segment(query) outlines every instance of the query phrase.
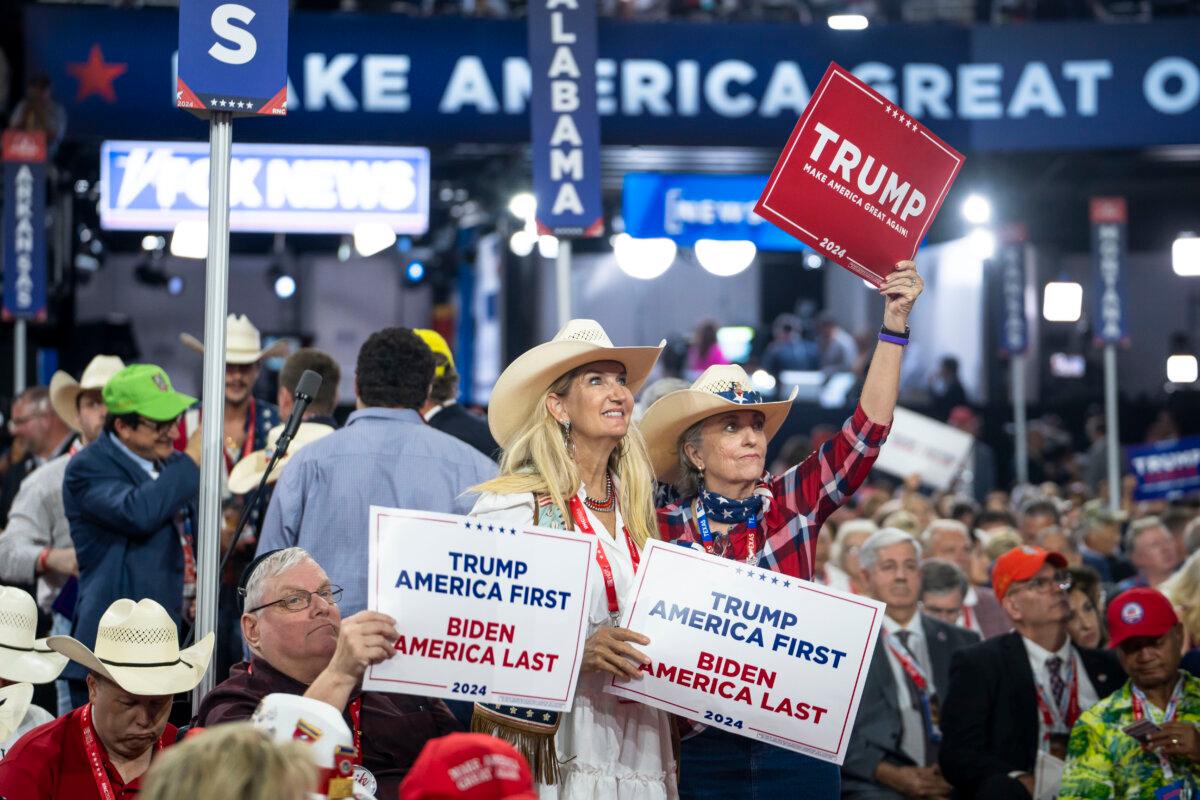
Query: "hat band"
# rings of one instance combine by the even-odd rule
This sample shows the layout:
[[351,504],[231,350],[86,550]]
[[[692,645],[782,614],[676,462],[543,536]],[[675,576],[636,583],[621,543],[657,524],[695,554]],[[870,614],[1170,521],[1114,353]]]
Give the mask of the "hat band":
[[11,650],[22,652],[36,652],[33,647],[19,647],[7,644],[0,642],[0,647]]
[[175,661],[167,662],[146,663],[142,662],[120,662],[112,661],[97,656],[98,660],[102,663],[108,666],[127,668],[158,668],[174,666],[178,664],[183,664],[190,669],[194,666],[178,657]]

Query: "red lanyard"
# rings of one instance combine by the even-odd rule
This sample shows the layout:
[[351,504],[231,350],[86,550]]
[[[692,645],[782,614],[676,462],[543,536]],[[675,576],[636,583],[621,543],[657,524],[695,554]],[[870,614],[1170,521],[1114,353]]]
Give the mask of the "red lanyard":
[[1056,725],[1069,732],[1080,715],[1078,671],[1075,667],[1073,654],[1067,660],[1071,668],[1068,696],[1068,701],[1065,720],[1061,708],[1049,702],[1040,680],[1035,679],[1035,686],[1037,701],[1043,724],[1042,741],[1044,748],[1048,748],[1051,739],[1051,735]]
[[[87,759],[92,770],[96,786],[102,800],[116,800],[116,796],[106,769],[103,755],[91,722],[91,703],[81,708],[80,720]],[[153,744],[155,752],[162,750],[162,743],[161,738]]]
[[[1178,705],[1183,695],[1183,681],[1181,677],[1175,687],[1164,713],[1162,722],[1157,724],[1163,725],[1174,720]],[[1136,721],[1140,721],[1147,716],[1146,711],[1146,700],[1143,692],[1131,683],[1131,701],[1133,714]],[[1160,751],[1157,755],[1165,778],[1170,781],[1175,775],[1169,758]]]
[[[603,545],[598,542],[596,552],[596,559],[605,584],[609,613],[615,618],[619,612],[619,604],[616,591],[614,574]],[[571,513],[577,527],[586,534],[596,535],[578,496],[573,496],[569,502]],[[634,541],[627,527],[623,527],[623,531],[635,574],[640,563],[640,554]]]
[[[714,539],[701,498],[696,498],[693,502],[694,517],[701,536],[702,544],[707,554],[716,555]],[[756,557],[758,548],[757,531],[758,527],[757,518],[752,516],[746,523],[746,536],[747,554],[744,562],[751,565],[756,563]]]
[[962,627],[973,631],[973,615],[971,609],[971,607],[964,605],[961,610],[963,621]]
[[353,730],[353,743],[356,753],[356,759],[355,763],[361,765],[364,759],[361,740],[361,719],[362,697],[361,695],[350,702],[349,707],[350,716]]
[[929,694],[929,682],[922,668],[910,657],[902,646],[897,644],[893,635],[885,631],[885,643],[892,655],[896,658],[904,672],[918,690],[925,695]]

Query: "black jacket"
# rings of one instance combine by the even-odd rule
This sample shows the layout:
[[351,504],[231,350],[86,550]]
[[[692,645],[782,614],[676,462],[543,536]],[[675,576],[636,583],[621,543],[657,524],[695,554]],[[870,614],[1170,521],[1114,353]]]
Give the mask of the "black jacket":
[[[954,786],[961,797],[972,797],[983,779],[1016,771],[1033,773],[1036,762],[1039,726],[1035,684],[1027,653],[1020,634],[1013,632],[986,641],[958,652],[952,661],[949,691],[942,706],[942,734],[939,763],[946,780]],[[1076,648],[1088,676],[1100,699],[1105,698],[1123,685],[1127,678],[1112,652]]]
[[[871,662],[842,771],[843,783],[843,798],[893,796],[893,792],[875,784],[874,773],[881,761],[902,765],[913,765],[900,748],[904,730],[899,703],[899,690],[882,641],[882,630]],[[980,641],[977,633],[921,615],[922,627],[930,658],[934,685],[943,696],[949,680],[951,660],[955,653]]]
[[499,459],[500,449],[491,434],[486,421],[455,403],[444,407],[428,420],[429,425],[468,444],[495,461]]

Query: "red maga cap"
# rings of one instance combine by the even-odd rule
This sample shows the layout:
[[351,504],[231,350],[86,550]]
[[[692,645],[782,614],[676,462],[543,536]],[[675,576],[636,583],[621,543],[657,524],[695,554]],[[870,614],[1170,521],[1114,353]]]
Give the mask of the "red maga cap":
[[399,789],[399,800],[438,800],[453,798],[468,800],[537,800],[530,768],[523,756],[511,745],[497,738],[484,734],[455,733],[429,741],[422,750]]
[[1069,565],[1064,556],[1056,552],[1051,552],[1035,546],[1024,545],[1012,549],[998,558],[992,570],[992,586],[997,598],[1002,600],[1012,584],[1033,578],[1047,562],[1060,569],[1064,569]]
[[1141,637],[1158,638],[1180,622],[1169,600],[1158,590],[1143,587],[1130,589],[1115,597],[1107,609],[1107,622],[1111,638],[1110,647],[1116,647],[1128,638]]

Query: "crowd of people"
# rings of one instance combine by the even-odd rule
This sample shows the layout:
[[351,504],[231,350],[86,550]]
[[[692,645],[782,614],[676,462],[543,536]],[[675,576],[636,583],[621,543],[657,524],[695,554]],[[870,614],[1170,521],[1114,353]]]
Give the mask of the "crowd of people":
[[[486,419],[458,406],[454,353],[436,331],[388,327],[362,343],[352,379],[356,408],[341,426],[335,416],[341,375],[334,359],[309,347],[286,356],[275,404],[252,395],[265,358],[278,355],[243,315],[228,318],[225,386],[223,570],[216,631],[196,637],[196,584],[207,577],[195,558],[203,408],[157,367],[98,355],[77,379],[62,373],[16,398],[11,431],[24,458],[9,461],[7,517],[0,542],[0,794],[7,798],[229,797],[298,799],[315,790],[327,797],[747,798],[788,793],[820,798],[1191,797],[1200,773],[1200,554],[1200,508],[1193,502],[1136,502],[1126,485],[1116,503],[1083,485],[1047,483],[989,492],[982,502],[959,492],[924,493],[918,475],[896,486],[871,472],[896,408],[909,315],[924,285],[912,262],[902,262],[882,285],[883,323],[853,413],[807,452],[768,470],[766,450],[794,405],[759,395],[739,365],[709,363],[691,384],[644,388],[663,347],[615,345],[597,321],[576,320],[508,365],[494,386]],[[633,591],[643,548],[653,538],[878,600],[887,609],[841,766],[680,718],[603,691],[610,679],[640,680],[649,640],[616,622]],[[367,606],[368,510],[371,505],[473,515],[481,520],[575,530],[596,536],[598,564],[586,593],[587,636],[573,708],[560,714],[362,690],[368,666],[396,656],[397,621]],[[285,458],[272,467],[269,456],[296,404],[293,387],[307,369],[323,378]],[[192,712],[189,694],[211,669],[217,683]],[[260,481],[270,488],[264,514],[245,506]],[[638,419],[633,407],[638,392],[655,396]]]

